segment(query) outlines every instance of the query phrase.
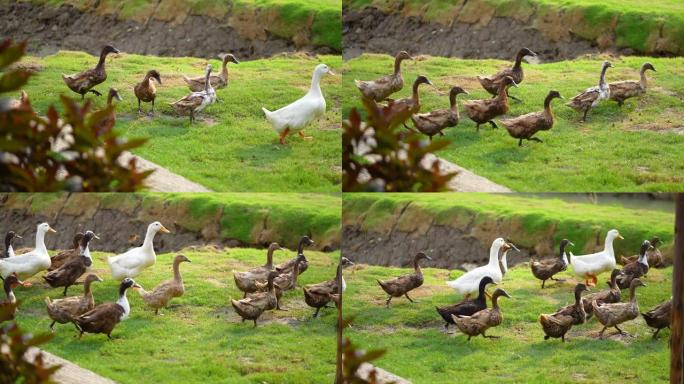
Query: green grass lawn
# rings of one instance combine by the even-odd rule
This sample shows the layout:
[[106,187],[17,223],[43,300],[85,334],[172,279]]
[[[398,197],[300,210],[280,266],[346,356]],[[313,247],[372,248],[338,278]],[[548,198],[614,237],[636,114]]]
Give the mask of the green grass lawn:
[[[162,1],[142,0],[122,0],[113,2],[99,2],[96,11],[101,14],[113,14],[119,19],[127,20],[132,19],[143,23],[152,15],[161,20],[176,20],[184,17],[188,14],[212,17],[218,19],[224,19],[230,12],[233,17],[242,14],[252,16],[260,14],[267,16],[262,21],[268,20],[267,30],[277,36],[290,39],[303,29],[310,30],[310,42],[315,45],[322,45],[331,47],[339,51],[341,47],[341,0],[317,0],[313,2],[304,0],[235,0],[231,1],[203,0],[166,0]],[[68,4],[83,10],[91,9],[94,2],[87,0],[30,0],[35,3],[54,5]]]
[[[517,147],[517,140],[510,137],[503,126],[497,131],[486,125],[477,133],[473,122],[461,111],[462,119],[457,127],[445,130],[445,136],[454,142],[438,155],[516,191],[557,192],[588,191],[672,191],[681,189],[684,182],[684,152],[680,150],[684,144],[684,135],[673,133],[680,129],[684,110],[682,100],[684,93],[684,59],[625,57],[611,60],[615,67],[608,70],[607,81],[638,79],[638,70],[645,60],[651,61],[658,71],[648,73],[650,89],[644,97],[628,100],[621,109],[615,102],[606,101],[590,112],[587,123],[581,123],[579,114],[557,100],[553,104],[556,119],[553,129],[537,134],[545,143],[525,142],[522,148]],[[426,75],[437,88],[421,87],[421,112],[448,107],[448,89],[459,84],[471,94],[459,100],[490,98],[476,79],[476,75],[489,75],[512,64],[496,60],[467,60],[425,57],[414,62],[406,61],[403,69],[406,85],[394,98],[410,96],[410,85],[418,74]],[[512,117],[543,109],[543,99],[551,88],[570,98],[586,88],[597,85],[602,59],[595,58],[536,65],[524,65],[525,81],[510,94],[523,98],[524,103],[511,102],[508,116]],[[366,54],[345,63],[342,88],[343,116],[347,116],[352,107],[361,107],[359,94],[353,83],[354,79],[370,80],[391,72],[392,60],[389,56]]]
[[[288,312],[270,311],[263,315],[256,330],[249,322],[242,323],[230,304],[230,299],[242,296],[233,283],[232,270],[245,270],[264,263],[266,250],[228,248],[217,252],[207,249],[181,251],[193,262],[180,265],[187,292],[184,296],[171,302],[171,308],[163,310],[160,317],[146,307],[136,292],[128,292],[132,315],[113,330],[114,341],[108,341],[106,335],[85,334],[81,340],[74,338],[77,333],[73,325],[58,325],[54,338],[44,348],[83,367],[121,383],[139,383],[153,380],[168,383],[203,383],[210,382],[233,383],[313,383],[332,382],[335,370],[335,310],[326,310],[319,319],[311,319],[313,311],[304,303],[301,288],[287,293],[282,301]],[[61,298],[60,289],[47,289],[37,275],[32,280],[34,287],[17,289],[17,297],[22,302],[18,318],[20,325],[34,333],[46,332],[50,323],[43,300],[46,296]],[[333,278],[339,253],[310,252],[306,252],[310,267],[300,278],[300,285],[315,283]],[[105,254],[94,252],[94,271],[106,282],[93,284],[96,303],[116,300],[118,284],[110,277]],[[158,254],[156,265],[148,269],[135,280],[148,290],[172,276],[171,264],[175,254]],[[294,251],[278,251],[274,256],[277,263],[296,256]],[[83,293],[81,285],[70,288],[71,295]]]
[[[568,334],[568,343],[562,344],[559,339],[543,340],[543,332],[538,322],[539,313],[550,313],[574,300],[572,292],[576,280],[569,271],[557,276],[570,279],[564,283],[550,284],[542,291],[539,282],[531,274],[526,264],[511,269],[499,286],[511,295],[512,299],[503,298],[500,302],[504,318],[503,325],[489,330],[486,334],[501,336],[501,339],[474,338],[469,344],[466,336],[460,333],[449,335],[443,333],[443,322],[434,307],[453,303],[461,299],[444,282],[459,276],[463,272],[424,267],[425,281],[423,286],[413,291],[411,297],[420,301],[412,304],[404,298],[393,299],[391,309],[384,308],[385,294],[376,283],[376,279],[387,279],[410,271],[405,269],[359,265],[345,275],[348,287],[345,297],[345,317],[356,316],[352,327],[345,330],[345,336],[350,337],[354,343],[366,349],[387,349],[386,355],[373,363],[415,383],[451,383],[455,382],[484,383],[495,381],[499,383],[591,383],[624,382],[658,383],[667,381],[669,369],[668,331],[664,330],[657,341],[651,340],[651,332],[641,317],[626,323],[621,328],[636,337],[632,338],[611,337],[607,340],[598,340],[597,335],[602,327],[594,317],[584,325],[574,327]],[[638,289],[637,295],[641,310],[645,311],[671,296],[672,268],[661,270],[652,269],[644,280],[648,287]],[[603,287],[608,274],[603,274],[600,281]],[[614,330],[605,333],[612,335]]]
[[[295,135],[288,138],[287,145],[278,145],[278,136],[264,117],[261,107],[273,110],[286,105],[305,94],[309,87],[314,66],[323,61],[334,69],[339,68],[342,59],[338,56],[320,56],[318,60],[298,55],[242,62],[238,65],[229,64],[230,85],[216,92],[222,102],[206,107],[195,124],[190,124],[188,117],[177,117],[168,103],[178,100],[189,92],[180,75],[201,75],[207,60],[196,58],[166,58],[123,54],[116,58],[110,58],[107,64],[108,80],[96,88],[105,95],[109,87],[117,87],[125,100],[117,106],[117,128],[128,137],[148,137],[150,142],[133,152],[215,191],[249,191],[332,192],[339,191],[340,174],[340,142],[339,125],[341,100],[339,91],[340,77],[329,76],[323,79],[321,86],[328,105],[326,115],[310,125],[305,131],[314,140],[304,140]],[[79,97],[66,87],[61,78],[62,73],[71,74],[94,66],[98,59],[85,53],[61,52],[44,58],[30,57],[23,61],[39,68],[38,74],[31,79],[25,89],[34,105],[40,113],[45,113],[50,104],[59,104],[59,94]],[[137,115],[137,102],[132,87],[143,78],[147,70],[156,68],[161,74],[163,85],[158,87],[156,118],[152,119]],[[90,97],[98,108],[106,103],[106,97]],[[211,63],[218,71],[220,64],[219,59],[211,59]],[[149,111],[150,105],[144,105],[145,111]]]
[[[407,16],[416,16],[431,22],[437,22],[448,25],[453,19],[460,18],[476,20],[480,17],[487,19],[493,17],[511,17],[550,34],[552,36],[558,33],[567,34],[569,28],[572,34],[594,41],[603,40],[607,37],[618,47],[629,48],[648,53],[664,51],[681,54],[684,50],[681,40],[684,36],[684,3],[677,0],[658,0],[651,2],[645,2],[638,0],[608,0],[604,1],[586,0],[473,0],[466,2],[446,0],[401,0],[401,7],[397,7],[397,1],[375,0],[345,0],[345,5],[357,8],[372,6],[390,13],[394,12]],[[534,22],[531,22],[530,16],[534,16]],[[571,23],[571,27],[564,24]]]

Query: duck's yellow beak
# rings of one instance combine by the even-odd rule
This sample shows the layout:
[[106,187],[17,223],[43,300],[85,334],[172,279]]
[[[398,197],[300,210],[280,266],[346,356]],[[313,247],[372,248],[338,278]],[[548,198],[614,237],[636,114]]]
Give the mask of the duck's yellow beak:
[[622,235],[618,235],[617,238],[621,240],[624,240],[624,237]]
[[166,233],[170,233],[170,231],[162,225],[160,229],[161,232]]
[[56,233],[57,231],[52,228],[53,227],[48,227],[48,232]]
[[328,70],[328,74],[333,76],[337,76],[337,74],[330,69]]

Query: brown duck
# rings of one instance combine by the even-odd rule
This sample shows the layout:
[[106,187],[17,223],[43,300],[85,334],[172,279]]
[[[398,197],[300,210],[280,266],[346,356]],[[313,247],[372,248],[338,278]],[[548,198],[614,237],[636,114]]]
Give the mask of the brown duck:
[[284,250],[278,243],[273,242],[269,246],[267,253],[267,258],[266,262],[263,266],[257,267],[245,272],[233,272],[234,280],[236,285],[239,290],[245,293],[243,297],[246,297],[247,293],[256,292],[258,289],[257,282],[262,283],[266,282],[269,274],[273,269],[273,255],[276,250]]
[[484,333],[490,328],[495,327],[501,324],[503,320],[503,316],[500,309],[498,302],[499,297],[503,296],[509,298],[511,296],[504,290],[499,288],[495,290],[492,296],[492,309],[483,309],[469,316],[465,315],[451,315],[454,322],[461,332],[468,335],[468,341],[470,341],[473,336],[481,335],[486,338],[498,338],[501,336],[488,336]]
[[596,300],[598,304],[607,303],[616,303],[621,301],[621,291],[617,284],[617,278],[621,275],[621,271],[617,269],[614,269],[611,274],[611,279],[607,282],[609,289],[587,295],[583,297],[582,301],[587,320],[589,320],[593,315],[593,310],[592,301]]
[[602,340],[603,334],[608,327],[615,327],[621,335],[629,335],[620,329],[618,325],[636,318],[640,314],[636,296],[636,288],[645,285],[640,279],[636,278],[630,282],[630,298],[629,302],[621,303],[610,303],[598,304],[596,300],[592,301],[593,311],[600,323],[604,326],[598,335]]
[[4,299],[0,300],[0,323],[5,321],[14,320],[17,308],[17,302],[16,297],[13,291],[16,287],[23,284],[18,278],[15,273],[8,276],[4,279],[3,286],[5,295]]
[[[490,77],[477,77],[480,83],[486,91],[495,96],[498,95],[500,84],[504,81],[505,77],[511,77],[518,85],[524,80],[524,74],[522,68],[522,61],[525,56],[537,56],[536,54],[527,48],[522,48],[516,56],[515,62],[512,68],[509,68],[501,71]],[[507,96],[517,101],[521,101],[521,100],[513,96]]]
[[50,330],[54,332],[54,327],[55,323],[65,324],[73,321],[73,318],[81,315],[94,308],[95,304],[91,288],[91,284],[96,281],[101,282],[103,280],[94,274],[89,274],[84,281],[84,294],[81,296],[74,296],[53,300],[46,296],[45,300],[49,317],[53,320],[50,326]]
[[308,264],[306,258],[303,253],[298,255],[294,268],[290,272],[284,273],[278,270],[277,269],[278,275],[274,280],[274,283],[276,291],[277,302],[276,309],[283,310],[280,305],[281,299],[283,292],[295,289],[297,287],[298,279],[299,275],[301,274],[300,270],[302,265],[306,263]]
[[535,112],[509,119],[500,120],[502,124],[506,128],[510,136],[519,140],[519,146],[522,146],[522,140],[543,142],[540,138],[533,137],[537,132],[549,130],[553,127],[554,122],[554,118],[551,107],[551,103],[554,98],[558,98],[563,99],[559,92],[552,90],[547,95],[544,102],[544,110],[539,112]]
[[[297,256],[287,261],[276,266],[276,270],[283,273],[291,272],[297,262]],[[298,244],[297,251],[297,255],[303,254],[303,250],[305,246],[310,246],[314,245],[314,241],[308,236],[302,236]],[[305,272],[308,268],[308,261],[304,260],[305,261],[299,262],[299,273],[301,274]]]
[[84,234],[79,232],[74,235],[71,249],[61,251],[56,255],[51,257],[51,265],[48,269],[48,271],[52,271],[58,268],[66,262],[71,256],[77,257],[79,256],[80,242]]
[[195,119],[195,114],[199,113],[207,106],[215,102],[216,100],[216,95],[210,80],[209,81],[212,68],[210,64],[206,66],[205,83],[205,88],[201,91],[197,92],[193,92],[178,100],[169,104],[177,113],[189,115],[191,124]]
[[66,75],[62,74],[62,77],[67,86],[73,91],[81,95],[83,100],[85,93],[90,92],[98,96],[102,94],[92,88],[104,82],[107,78],[107,74],[105,68],[105,64],[106,56],[111,53],[119,53],[119,50],[110,45],[107,45],[102,49],[98,63],[94,68],[72,75]]
[[396,126],[401,123],[404,127],[408,128],[405,122],[413,115],[420,111],[420,99],[418,89],[421,84],[426,84],[433,85],[426,76],[419,75],[414,82],[412,88],[412,96],[408,98],[403,98],[395,101],[391,101],[384,109],[383,115],[392,117],[388,124],[391,126]]
[[421,259],[433,260],[423,252],[418,252],[415,256],[413,261],[414,267],[414,273],[400,276],[386,281],[376,280],[380,286],[389,296],[386,301],[386,305],[388,308],[393,297],[399,297],[404,296],[411,302],[415,302],[407,295],[410,291],[421,286],[424,281],[423,274],[419,265]]
[[[220,74],[210,76],[211,85],[216,89],[220,89],[226,87],[229,81],[228,76],[227,64],[230,62],[237,64],[241,63],[231,54],[222,54],[218,56],[222,61],[222,70]],[[205,76],[200,76],[192,78],[185,76],[182,77],[192,92],[198,92],[205,89]]]
[[572,98],[566,105],[580,112],[583,112],[582,122],[586,121],[586,117],[589,110],[597,106],[601,101],[606,100],[610,97],[610,88],[605,80],[605,75],[608,68],[612,67],[611,63],[607,61],[604,61],[601,72],[598,86],[596,86],[589,88]]
[[412,60],[413,58],[405,51],[401,51],[396,55],[394,65],[394,73],[390,75],[385,76],[373,81],[365,81],[355,80],[355,85],[366,99],[372,100],[376,102],[380,102],[386,99],[392,94],[401,90],[404,85],[404,80],[401,71],[401,62],[407,59]]
[[110,109],[107,115],[99,120],[94,124],[94,128],[98,135],[101,135],[111,130],[114,126],[116,122],[116,114],[115,110],[113,106],[113,100],[121,101],[123,100],[116,88],[110,88],[108,95],[107,102],[107,107]]
[[494,284],[493,278],[486,276],[480,280],[479,287],[479,295],[474,299],[467,299],[453,305],[441,307],[436,307],[436,310],[445,322],[444,328],[447,332],[450,324],[455,324],[453,316],[469,316],[487,308],[486,297],[486,286],[489,284]]
[[576,285],[574,292],[575,292],[575,303],[561,308],[554,313],[554,315],[570,315],[573,319],[573,325],[577,325],[585,323],[587,318],[586,312],[582,303],[581,296],[582,292],[589,291],[586,285],[580,283]]
[[[324,282],[308,286],[303,288],[303,291],[306,304],[315,309],[314,318],[318,317],[319,312],[321,308],[328,308],[327,304],[334,298],[331,295],[346,291],[346,284],[342,272],[344,268],[354,265],[352,261],[345,257],[341,257],[341,261],[338,265],[335,278]],[[341,291],[338,286],[338,280],[341,280],[342,288]]]
[[496,117],[507,113],[509,109],[507,94],[507,90],[511,85],[517,87],[517,85],[511,76],[505,76],[499,84],[499,89],[496,98],[481,100],[471,100],[464,102],[464,109],[469,118],[477,124],[477,128],[478,132],[481,124],[488,123],[494,128],[498,126],[491,120]]
[[623,267],[621,276],[618,279],[618,285],[621,289],[625,289],[629,287],[633,279],[642,277],[648,273],[649,269],[648,259],[646,255],[647,251],[653,248],[649,240],[645,240],[642,244],[640,250],[640,255],[637,261],[628,264]]
[[567,239],[563,239],[560,243],[560,251],[558,257],[556,257],[540,260],[533,260],[530,264],[533,276],[542,281],[541,289],[543,289],[547,280],[560,281],[564,280],[555,279],[553,276],[558,273],[566,270],[569,263],[567,257],[565,250],[566,246],[574,246],[574,244]]
[[666,328],[670,328],[671,319],[672,303],[672,297],[671,299],[660,304],[655,307],[647,312],[641,314],[644,319],[649,327],[657,329],[656,330],[653,335],[653,339],[657,339],[657,336],[661,329]]
[[145,291],[142,285],[135,289],[140,295],[145,303],[151,308],[155,310],[155,315],[159,315],[159,309],[166,307],[171,299],[183,296],[185,289],[182,277],[180,272],[179,267],[182,262],[191,262],[186,256],[179,254],[173,259],[173,270],[174,278],[163,282],[159,284],[150,292]]
[[451,88],[449,96],[450,104],[450,109],[440,109],[425,113],[412,115],[411,118],[416,129],[429,137],[430,141],[432,141],[432,137],[437,134],[443,136],[443,129],[450,127],[455,127],[458,123],[460,117],[456,98],[458,94],[469,94],[460,87],[456,86]]
[[645,73],[648,70],[656,71],[652,64],[647,62],[643,64],[640,70],[640,81],[631,80],[609,83],[610,93],[610,100],[616,101],[621,107],[627,99],[645,94],[647,89],[647,81]]
[[[653,248],[646,251],[646,253],[648,264],[653,267],[660,268],[664,267],[664,259],[660,251],[657,246],[661,241],[659,237],[655,236],[650,239],[650,242]],[[621,263],[623,266],[636,261],[639,259],[640,255],[637,254],[630,257],[621,256]]]
[[586,321],[586,314],[584,311],[581,301],[581,293],[588,290],[585,284],[577,284],[575,288],[575,304],[571,306],[573,308],[565,307],[553,314],[540,314],[539,321],[545,334],[544,340],[548,340],[550,338],[561,338],[563,343],[565,340],[565,335],[571,328],[575,324],[580,324]]
[[231,299],[231,303],[237,314],[242,318],[242,323],[246,320],[252,320],[255,328],[257,325],[257,321],[264,311],[277,308],[278,302],[274,280],[279,275],[275,270],[269,273],[267,280],[267,292],[252,293],[248,297],[238,301],[238,300]]
[[76,282],[86,271],[92,264],[92,258],[88,247],[90,242],[93,238],[100,239],[91,231],[86,231],[79,244],[79,256],[69,258],[63,265],[56,269],[47,273],[43,278],[52,288],[64,287],[63,295],[66,296],[68,288]]
[[142,81],[134,86],[134,92],[138,101],[138,113],[141,114],[142,112],[141,106],[141,102],[151,102],[152,106],[151,111],[151,115],[154,116],[154,104],[156,96],[156,87],[153,80],[155,80],[160,86],[162,83],[161,78],[159,72],[153,69],[148,71]]
[[99,333],[106,334],[109,339],[113,339],[111,333],[118,323],[128,318],[130,314],[130,305],[125,292],[130,288],[137,288],[140,286],[132,279],[126,278],[120,283],[119,290],[119,297],[116,303],[104,303],[97,306],[91,310],[73,319],[73,321],[79,332],[79,339],[85,333]]

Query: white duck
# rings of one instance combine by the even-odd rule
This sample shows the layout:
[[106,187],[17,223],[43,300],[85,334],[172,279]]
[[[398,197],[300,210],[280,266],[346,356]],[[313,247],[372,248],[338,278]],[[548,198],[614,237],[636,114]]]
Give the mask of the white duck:
[[318,64],[314,70],[310,88],[306,95],[292,103],[275,111],[270,111],[262,107],[262,109],[267,119],[279,136],[281,144],[285,144],[285,137],[291,133],[298,132],[301,137],[306,138],[302,131],[308,124],[318,117],[324,114],[326,109],[326,102],[323,96],[320,86],[321,77],[326,74],[335,75],[326,64]]
[[[51,264],[50,257],[44,242],[44,237],[47,232],[57,232],[47,223],[42,223],[37,226],[35,249],[29,252],[9,258],[0,259],[0,275],[3,279],[15,272],[20,279],[27,279],[39,272],[47,269]],[[30,286],[30,283],[25,283],[25,286]]]
[[[570,262],[576,275],[585,279],[587,286],[596,286],[597,280],[600,273],[613,270],[616,266],[616,261],[613,246],[614,239],[624,239],[616,229],[611,229],[606,236],[603,251],[587,255],[576,256],[570,253]],[[591,277],[591,283],[589,280]]]
[[471,293],[478,291],[480,281],[483,277],[488,276],[496,283],[500,283],[503,277],[502,269],[499,263],[499,251],[503,248],[504,252],[513,247],[502,238],[496,238],[491,245],[489,260],[488,264],[474,269],[468,272],[456,279],[451,281],[447,281],[447,285],[468,298]]
[[154,237],[158,231],[165,233],[171,232],[163,226],[160,222],[156,221],[148,226],[145,238],[142,246],[130,249],[124,253],[114,256],[108,257],[108,263],[111,269],[112,277],[117,280],[135,277],[141,273],[143,269],[155,264],[156,260],[156,256],[153,245]]

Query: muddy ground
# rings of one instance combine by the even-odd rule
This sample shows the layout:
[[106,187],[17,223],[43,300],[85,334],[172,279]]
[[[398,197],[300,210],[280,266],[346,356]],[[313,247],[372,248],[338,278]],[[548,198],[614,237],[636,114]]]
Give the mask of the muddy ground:
[[[421,263],[425,267],[468,270],[475,266],[486,264],[489,259],[489,250],[491,243],[485,243],[479,238],[471,235],[471,229],[464,230],[442,225],[431,225],[423,236],[416,236],[412,233],[401,231],[393,231],[389,233],[382,233],[366,231],[357,226],[343,226],[343,237],[342,254],[356,262],[367,264],[385,266],[407,267],[412,265],[413,256],[420,251],[426,252],[434,260]],[[509,251],[507,258],[509,267],[529,261],[531,255],[536,255],[536,251],[519,247],[521,252]]]
[[[70,248],[75,233],[91,230],[100,236],[101,240],[93,239],[90,250],[97,251],[120,253],[132,247],[141,246],[148,226],[152,221],[160,221],[171,233],[158,233],[155,237],[154,244],[157,252],[176,252],[187,247],[196,247],[216,249],[227,247],[245,247],[266,248],[273,240],[290,249],[296,249],[299,237],[290,241],[281,238],[266,216],[262,222],[255,221],[254,226],[259,228],[259,233],[255,234],[254,240],[247,242],[224,235],[221,220],[223,214],[222,207],[200,224],[191,222],[197,219],[181,205],[168,203],[164,199],[146,198],[141,194],[113,205],[106,205],[90,194],[73,194],[64,196],[38,208],[23,202],[21,198],[8,199],[8,195],[0,195],[0,233],[4,242],[4,236],[11,229],[24,238],[15,240],[14,245],[15,250],[34,247],[35,243],[36,225],[47,221],[58,233],[47,233],[45,240],[46,247],[53,250]],[[317,243],[310,249],[328,252],[339,248],[339,240],[315,232],[310,234]],[[3,242],[0,246],[4,250]]]
[[[602,52],[594,43],[572,35],[567,39],[557,41],[549,39],[540,31],[523,22],[507,17],[494,17],[485,25],[460,22],[455,20],[448,26],[437,23],[424,22],[419,17],[406,17],[395,14],[387,14],[375,8],[370,7],[359,10],[345,9],[343,13],[343,54],[345,59],[353,58],[364,52],[386,53],[393,55],[402,50],[407,50],[412,54],[425,54],[437,56],[477,59],[493,58],[511,60],[521,47],[527,47],[537,53],[542,61],[556,61],[570,59],[587,54],[597,54]],[[627,49],[616,52],[622,54],[636,54],[631,50]]]
[[130,53],[163,56],[213,57],[223,52],[233,53],[240,59],[252,59],[272,56],[277,53],[295,51],[308,51],[318,53],[334,53],[330,47],[298,46],[292,41],[267,34],[264,39],[244,37],[224,21],[204,16],[188,15],[182,23],[175,24],[150,18],[146,23],[117,20],[113,15],[100,15],[89,12],[83,12],[71,6],[63,5],[58,7],[42,6],[21,2],[6,4],[0,2],[0,35],[19,41],[29,41],[29,53],[42,56],[55,53],[59,50],[75,50],[98,54],[103,45],[112,44],[123,52]]

